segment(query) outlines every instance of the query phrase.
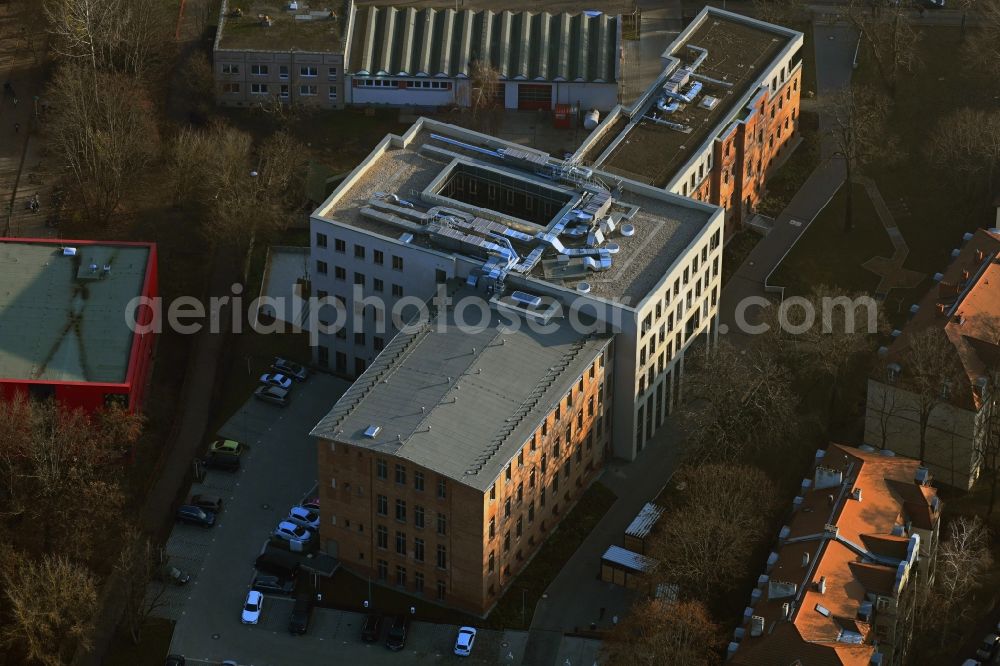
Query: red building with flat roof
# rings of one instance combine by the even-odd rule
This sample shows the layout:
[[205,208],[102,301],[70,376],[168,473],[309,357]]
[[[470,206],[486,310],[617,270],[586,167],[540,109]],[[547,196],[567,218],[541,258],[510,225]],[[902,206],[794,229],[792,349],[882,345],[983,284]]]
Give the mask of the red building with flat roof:
[[0,399],[22,392],[41,399],[53,397],[67,406],[92,411],[116,402],[134,412],[141,408],[151,368],[155,330],[145,330],[153,320],[155,310],[140,298],[151,299],[158,296],[156,244],[135,242],[0,238]]

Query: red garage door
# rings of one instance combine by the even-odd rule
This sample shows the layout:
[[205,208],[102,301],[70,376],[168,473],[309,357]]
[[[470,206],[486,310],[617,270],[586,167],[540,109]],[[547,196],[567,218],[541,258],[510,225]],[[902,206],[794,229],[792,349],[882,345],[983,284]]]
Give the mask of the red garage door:
[[518,84],[518,108],[523,110],[542,109],[550,109],[552,105],[552,88],[551,84],[523,84]]

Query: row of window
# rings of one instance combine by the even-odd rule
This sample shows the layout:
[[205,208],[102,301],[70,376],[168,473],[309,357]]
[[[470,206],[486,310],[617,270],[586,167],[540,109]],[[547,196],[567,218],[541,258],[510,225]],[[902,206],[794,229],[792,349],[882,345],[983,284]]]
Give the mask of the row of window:
[[448,81],[423,80],[382,79],[380,78],[352,78],[352,86],[356,88],[377,88],[398,89],[421,90],[452,90],[452,82]]
[[[315,65],[304,65],[299,67],[299,77],[317,77],[319,74],[319,67]],[[271,66],[267,64],[254,64],[250,66],[250,74],[254,76],[265,76],[269,75]],[[233,75],[240,74],[241,68],[240,64],[234,63],[222,63],[221,68],[222,74]],[[289,65],[278,65],[279,78],[286,79],[289,77]],[[339,71],[337,67],[327,67],[327,75],[329,80],[336,80]]]
[[[347,273],[345,268],[341,266],[334,266],[334,279],[345,283],[347,278]],[[353,277],[353,284],[363,287],[367,287],[367,278],[365,274],[358,272],[354,272]],[[327,262],[321,260],[317,260],[316,265],[316,270],[319,275],[329,275],[329,266]],[[404,294],[404,289],[402,285],[391,283],[391,293],[393,297],[401,298]],[[384,292],[384,281],[379,278],[373,278],[373,282],[372,286],[374,291],[379,293]],[[339,296],[334,296],[344,304],[343,297]],[[329,295],[324,292],[322,297]]]
[[[388,582],[389,570],[389,564],[386,560],[379,559],[376,563],[376,574],[379,581]],[[401,565],[397,565],[395,572],[395,585],[405,588],[408,588],[407,568]],[[413,577],[413,591],[418,594],[424,594],[425,588],[425,578],[423,572],[416,571]],[[437,580],[436,591],[438,601],[445,601],[447,588],[444,580]]]
[[[375,464],[376,474],[376,479],[384,481],[388,479],[388,461],[383,458],[376,458]],[[394,467],[394,479],[397,484],[402,485],[407,485],[407,467],[400,463],[396,463]],[[412,476],[414,489],[421,492],[425,491],[425,475],[423,471],[415,470]],[[447,479],[443,477],[439,477],[437,481],[437,499],[445,499],[447,496]]]
[[[396,531],[394,545],[396,554],[406,557],[411,555],[413,560],[419,563],[425,562],[425,542],[423,538],[415,537],[413,541],[413,552],[408,551],[408,543],[406,531]],[[380,550],[389,550],[389,529],[383,525],[376,525],[376,547]],[[436,567],[443,570],[447,568],[447,547],[443,544],[436,544]]]
[[[268,95],[273,94],[273,88],[270,84],[264,83],[251,83],[249,90],[250,94],[255,95]],[[304,97],[319,96],[319,86],[310,84],[303,84],[298,86],[298,94]],[[228,82],[222,84],[222,90],[224,94],[239,94],[243,88],[240,82]],[[283,99],[288,99],[290,95],[290,86],[287,84],[282,84],[276,88],[278,96]],[[332,101],[338,100],[338,88],[335,86],[328,86],[328,98]]]
[[[414,525],[419,529],[425,529],[427,512],[423,505],[413,505],[413,511]],[[389,497],[382,494],[376,494],[376,515],[385,517],[389,516]],[[398,522],[407,523],[407,501],[398,497],[395,501],[395,518]],[[436,533],[441,536],[447,536],[448,524],[447,515],[442,512],[436,512]]]
[[[367,249],[364,245],[358,244],[353,244],[353,254],[355,259],[365,260],[367,255]],[[372,253],[372,260],[375,265],[382,266],[385,262],[384,251],[375,248]],[[347,246],[345,239],[334,239],[334,252],[341,254],[346,254]],[[391,264],[393,269],[399,271],[403,271],[404,267],[404,260],[401,256],[391,255]],[[328,248],[328,239],[327,235],[321,232],[316,232],[316,246],[320,248]]]

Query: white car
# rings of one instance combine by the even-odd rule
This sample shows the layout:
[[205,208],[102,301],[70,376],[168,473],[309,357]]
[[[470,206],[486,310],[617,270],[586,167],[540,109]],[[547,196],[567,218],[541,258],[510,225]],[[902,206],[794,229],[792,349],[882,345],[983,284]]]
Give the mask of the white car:
[[459,656],[470,656],[478,630],[472,627],[464,626],[459,628],[458,634],[454,649],[454,653]]
[[320,523],[320,517],[318,512],[306,508],[302,506],[295,506],[290,509],[289,514],[286,520],[311,530],[318,530]]
[[260,378],[261,385],[272,386],[288,390],[291,388],[293,380],[288,376],[278,373],[265,373]]
[[243,609],[241,620],[243,624],[258,624],[262,610],[263,596],[259,591],[253,590],[248,593]]
[[309,530],[297,524],[287,521],[282,521],[274,531],[274,535],[280,538],[293,542],[299,542],[304,543],[309,541],[312,535]]

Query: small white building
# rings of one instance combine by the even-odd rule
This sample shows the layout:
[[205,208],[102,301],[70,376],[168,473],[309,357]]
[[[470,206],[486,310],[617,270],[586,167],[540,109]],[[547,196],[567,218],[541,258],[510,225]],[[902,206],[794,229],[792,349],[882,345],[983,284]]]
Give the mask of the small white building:
[[609,110],[618,104],[621,63],[621,19],[601,13],[560,14],[480,10],[426,9],[369,6],[353,9],[351,39],[345,59],[347,103],[359,105],[418,106],[470,106],[472,62],[489,61],[499,72],[500,83],[495,93],[497,104],[509,109],[551,109],[557,104],[577,105],[582,109]]

